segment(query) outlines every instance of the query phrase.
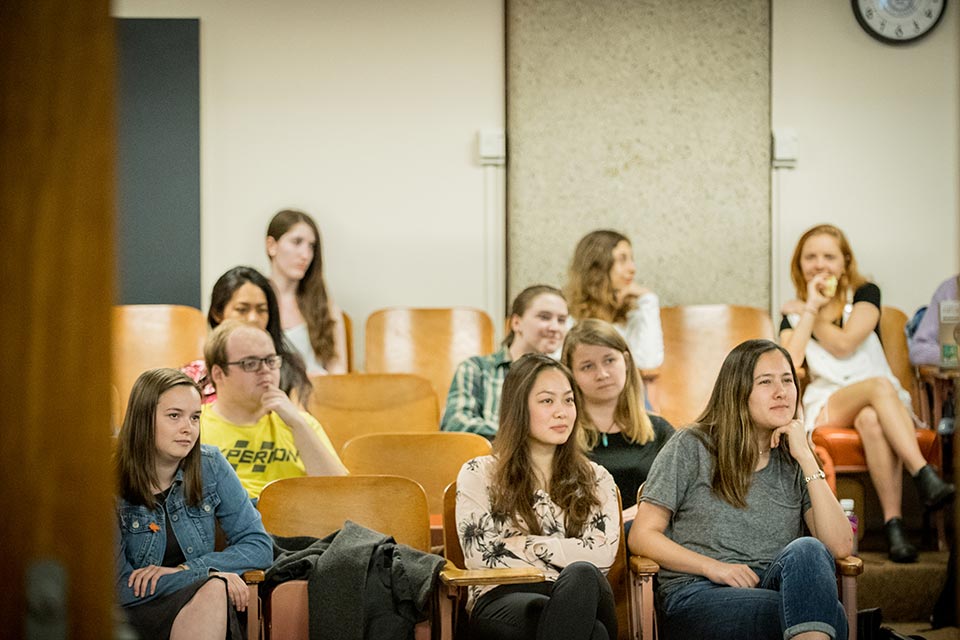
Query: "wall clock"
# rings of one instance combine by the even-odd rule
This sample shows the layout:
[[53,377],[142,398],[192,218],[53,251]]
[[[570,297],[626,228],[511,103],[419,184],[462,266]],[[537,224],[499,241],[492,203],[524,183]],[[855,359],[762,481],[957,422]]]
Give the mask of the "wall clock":
[[874,38],[887,44],[899,45],[914,42],[931,32],[941,20],[948,0],[850,0],[855,17],[863,29]]

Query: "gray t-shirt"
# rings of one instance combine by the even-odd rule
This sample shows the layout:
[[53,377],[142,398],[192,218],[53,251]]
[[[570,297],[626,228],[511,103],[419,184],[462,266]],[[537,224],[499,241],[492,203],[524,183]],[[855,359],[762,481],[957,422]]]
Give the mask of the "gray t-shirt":
[[[735,508],[712,492],[713,461],[701,439],[691,429],[680,429],[662,449],[654,462],[644,488],[642,500],[668,509],[672,516],[665,533],[668,538],[686,548],[722,562],[748,565],[755,571],[762,572],[789,542],[803,535],[803,515],[810,507],[810,501],[799,465],[786,453],[778,449],[772,451],[768,465],[755,473],[746,500],[746,509]],[[669,591],[668,585],[691,575],[663,569],[659,575],[659,589]]]

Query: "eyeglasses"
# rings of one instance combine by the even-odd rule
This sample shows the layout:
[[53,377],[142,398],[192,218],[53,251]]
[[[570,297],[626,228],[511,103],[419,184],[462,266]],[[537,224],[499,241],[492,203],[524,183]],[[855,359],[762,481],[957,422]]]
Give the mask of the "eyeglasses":
[[261,364],[265,365],[270,370],[275,370],[281,367],[282,361],[282,356],[275,354],[260,358],[256,357],[249,357],[233,362],[226,362],[225,366],[234,365],[240,366],[244,372],[252,373],[260,370]]

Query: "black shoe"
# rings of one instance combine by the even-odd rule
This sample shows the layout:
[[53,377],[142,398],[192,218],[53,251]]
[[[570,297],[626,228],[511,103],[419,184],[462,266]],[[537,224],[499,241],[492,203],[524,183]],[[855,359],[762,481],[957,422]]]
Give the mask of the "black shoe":
[[888,544],[889,552],[889,556],[892,561],[899,563],[909,563],[916,562],[918,553],[916,548],[910,543],[903,528],[903,523],[901,518],[895,516],[885,523],[884,528]]
[[913,477],[922,501],[927,509],[935,510],[945,506],[952,500],[955,492],[954,485],[943,481],[937,474],[931,465],[927,464],[918,471]]

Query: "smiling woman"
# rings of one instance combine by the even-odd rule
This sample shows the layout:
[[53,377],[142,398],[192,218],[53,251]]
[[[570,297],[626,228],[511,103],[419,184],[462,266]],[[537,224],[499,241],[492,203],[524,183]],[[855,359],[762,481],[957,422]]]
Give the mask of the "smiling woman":
[[457,480],[456,520],[467,568],[534,567],[544,572],[546,582],[534,584],[472,587],[469,595],[470,625],[474,637],[508,638],[559,637],[574,639],[616,638],[617,623],[613,595],[605,574],[613,564],[620,540],[617,492],[611,476],[601,467],[588,461],[577,442],[577,407],[571,374],[564,366],[546,355],[533,353],[520,357],[504,379],[499,432],[493,446],[493,455],[473,459],[463,466]]

